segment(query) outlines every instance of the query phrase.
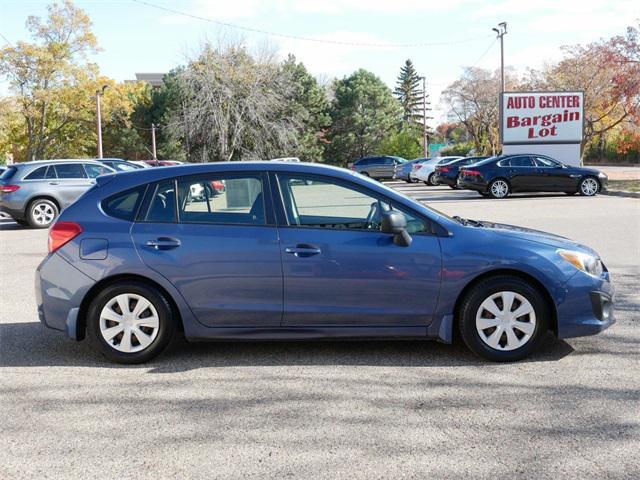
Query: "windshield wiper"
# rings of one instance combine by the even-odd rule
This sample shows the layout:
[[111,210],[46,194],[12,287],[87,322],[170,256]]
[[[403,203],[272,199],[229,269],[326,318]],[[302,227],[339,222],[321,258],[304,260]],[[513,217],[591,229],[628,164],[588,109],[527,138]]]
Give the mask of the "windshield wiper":
[[459,216],[453,216],[452,218],[460,223],[465,226],[469,225],[477,227],[482,227],[485,225],[480,221],[463,218]]

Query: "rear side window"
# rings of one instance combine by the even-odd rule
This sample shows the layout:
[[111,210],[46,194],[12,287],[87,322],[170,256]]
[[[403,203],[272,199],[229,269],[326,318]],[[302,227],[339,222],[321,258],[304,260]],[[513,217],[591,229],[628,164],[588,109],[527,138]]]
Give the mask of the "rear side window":
[[38,168],[34,170],[26,176],[25,176],[24,180],[28,180],[45,179],[48,166],[44,166]]
[[120,219],[130,221],[134,220],[142,200],[144,191],[144,187],[139,187],[135,189],[120,193],[107,199],[102,202],[102,208],[107,215]]
[[58,164],[54,166],[58,178],[63,179],[67,179],[88,178],[83,167],[80,163],[75,164],[69,163],[67,164]]
[[176,223],[176,205],[175,182],[171,180],[162,182],[157,185],[153,194],[145,220],[148,222],[161,223]]

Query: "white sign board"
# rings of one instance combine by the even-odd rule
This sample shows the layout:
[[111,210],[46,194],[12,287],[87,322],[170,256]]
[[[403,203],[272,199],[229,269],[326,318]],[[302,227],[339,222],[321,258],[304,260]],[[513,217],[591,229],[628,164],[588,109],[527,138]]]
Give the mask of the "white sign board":
[[547,144],[551,143],[564,144],[581,143],[583,138],[584,114],[584,92],[504,92],[501,101],[501,114],[500,125],[501,141],[503,145],[534,144]]

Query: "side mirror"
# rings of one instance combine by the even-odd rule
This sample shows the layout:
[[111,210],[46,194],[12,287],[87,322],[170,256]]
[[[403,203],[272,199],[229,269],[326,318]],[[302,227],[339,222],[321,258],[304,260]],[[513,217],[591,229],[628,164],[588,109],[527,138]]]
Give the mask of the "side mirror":
[[383,212],[381,223],[381,232],[384,233],[393,234],[394,238],[393,240],[395,245],[406,247],[410,246],[412,242],[412,238],[406,230],[406,217],[400,212],[391,210]]

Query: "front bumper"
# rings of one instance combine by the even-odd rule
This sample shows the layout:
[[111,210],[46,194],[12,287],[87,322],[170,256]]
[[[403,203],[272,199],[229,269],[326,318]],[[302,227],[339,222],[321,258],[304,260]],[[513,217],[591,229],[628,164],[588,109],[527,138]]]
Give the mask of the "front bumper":
[[614,308],[614,298],[615,290],[609,279],[608,271],[600,278],[595,278],[583,272],[577,272],[569,281],[566,288],[566,295],[564,300],[557,308],[558,320],[558,338],[567,338],[594,335],[599,333],[615,323]]
[[83,299],[95,282],[70,264],[59,255],[55,253],[47,256],[36,269],[35,288],[38,315],[41,322],[49,328],[66,332],[69,337],[76,339],[83,339],[83,332],[78,331],[77,324],[79,310]]

